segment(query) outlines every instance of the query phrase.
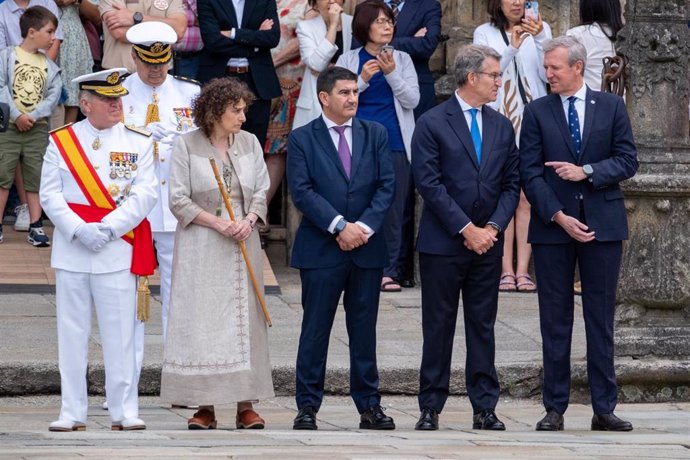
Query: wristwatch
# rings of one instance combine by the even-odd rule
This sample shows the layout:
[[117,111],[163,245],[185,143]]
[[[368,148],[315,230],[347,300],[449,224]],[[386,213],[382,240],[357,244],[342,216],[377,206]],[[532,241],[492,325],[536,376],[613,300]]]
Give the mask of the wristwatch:
[[134,25],[136,25],[142,22],[144,18],[143,14],[140,12],[135,12],[133,15],[133,21]]
[[334,235],[336,236],[346,228],[347,222],[345,218],[341,218],[336,224],[334,230]]
[[490,222],[487,224],[497,231],[497,233],[501,233],[502,230],[501,230],[500,226],[493,222]]
[[586,164],[582,166],[583,171],[589,180],[592,181],[593,169],[591,165],[587,164]]

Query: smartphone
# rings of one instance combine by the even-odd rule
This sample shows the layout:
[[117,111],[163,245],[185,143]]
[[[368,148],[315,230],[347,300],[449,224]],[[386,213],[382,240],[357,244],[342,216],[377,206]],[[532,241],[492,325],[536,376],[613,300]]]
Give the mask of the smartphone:
[[539,11],[539,5],[537,1],[533,1],[529,0],[525,2],[525,18],[531,18],[536,21],[537,19],[538,21]]
[[391,45],[387,44],[382,47],[382,52],[392,54],[394,50],[394,47]]

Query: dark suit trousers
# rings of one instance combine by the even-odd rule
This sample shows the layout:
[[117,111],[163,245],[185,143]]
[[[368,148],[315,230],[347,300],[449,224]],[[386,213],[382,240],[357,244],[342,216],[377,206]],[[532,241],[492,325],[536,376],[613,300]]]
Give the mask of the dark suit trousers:
[[405,236],[412,239],[412,235],[405,232],[404,228],[405,210],[407,206],[412,182],[411,166],[404,151],[394,151],[391,156],[393,161],[395,180],[395,192],[392,204],[386,216],[383,230],[387,247],[389,259],[388,265],[384,268],[383,275],[394,278],[399,277],[407,242],[402,238]]
[[497,256],[482,256],[467,252],[457,256],[445,256],[420,253],[419,257],[422,292],[423,353],[420,374],[420,390],[418,398],[420,409],[429,408],[441,412],[448,396],[452,353],[460,293],[462,293],[466,343],[466,385],[469,398],[475,413],[485,409],[494,409],[498,401],[500,390],[494,363],[495,355],[494,327],[497,313],[498,287],[501,269],[501,258]]
[[242,127],[242,129],[253,134],[257,137],[260,144],[263,150],[265,145],[270,115],[271,100],[265,100],[260,98],[250,72],[242,74],[229,74],[229,76],[236,78],[245,83],[246,83],[256,98],[256,100],[250,105],[246,115],[246,120]]
[[341,293],[344,291],[344,300],[345,318],[349,341],[350,361],[350,392],[357,408],[360,413],[380,403],[379,384],[376,356],[376,328],[382,273],[381,269],[364,269],[356,266],[349,260],[345,264],[331,268],[301,269],[303,317],[296,366],[296,401],[298,409],[310,406],[319,410],[323,397],[329,338]]
[[579,266],[583,294],[582,299],[587,345],[587,368],[593,411],[598,414],[612,413],[617,403],[617,389],[614,366],[614,343],[613,330],[615,298],[622,253],[621,241],[580,243],[574,242],[565,244],[533,244],[534,265],[539,287],[538,293],[543,351],[544,379],[543,388],[543,404],[548,409],[553,409],[562,414],[567,410],[569,400],[571,377],[570,365],[571,345],[574,311],[573,280],[576,262]]

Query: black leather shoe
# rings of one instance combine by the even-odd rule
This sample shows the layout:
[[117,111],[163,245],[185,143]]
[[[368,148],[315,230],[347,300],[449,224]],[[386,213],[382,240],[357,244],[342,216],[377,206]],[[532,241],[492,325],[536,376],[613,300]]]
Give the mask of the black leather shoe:
[[293,426],[293,430],[317,430],[318,428],[316,422],[316,412],[313,407],[308,406],[299,410],[297,415],[294,420]]
[[399,285],[404,288],[413,288],[415,287],[415,283],[414,279],[408,278],[401,278],[399,281]]
[[424,408],[421,410],[421,414],[418,421],[415,426],[415,430],[419,430],[428,431],[438,430],[438,413],[436,410],[429,408]]
[[391,430],[395,429],[394,419],[384,414],[383,408],[379,405],[375,405],[361,414],[359,429],[386,430]]
[[537,423],[536,428],[537,431],[559,431],[564,429],[564,420],[563,416],[554,410],[548,410],[544,418]]
[[615,414],[611,413],[612,414],[595,414],[592,419],[591,425],[591,429],[595,431],[632,431],[633,427],[631,423],[620,419]]
[[502,431],[506,429],[504,423],[499,420],[495,413],[493,409],[485,409],[480,412],[473,415],[473,429]]

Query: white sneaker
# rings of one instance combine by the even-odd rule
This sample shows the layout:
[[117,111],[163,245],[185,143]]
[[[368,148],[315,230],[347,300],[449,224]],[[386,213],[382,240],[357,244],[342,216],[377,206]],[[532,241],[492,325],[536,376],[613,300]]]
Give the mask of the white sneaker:
[[123,420],[119,422],[113,422],[111,426],[111,431],[120,431],[141,430],[145,430],[146,426],[144,421],[138,418],[129,418]]
[[49,431],[54,432],[61,432],[82,431],[86,431],[86,425],[82,422],[71,421],[65,420],[57,420],[50,423],[49,427]]
[[28,204],[21,204],[15,208],[16,219],[14,225],[15,231],[20,231],[24,232],[29,231],[30,221],[30,217],[29,213]]

